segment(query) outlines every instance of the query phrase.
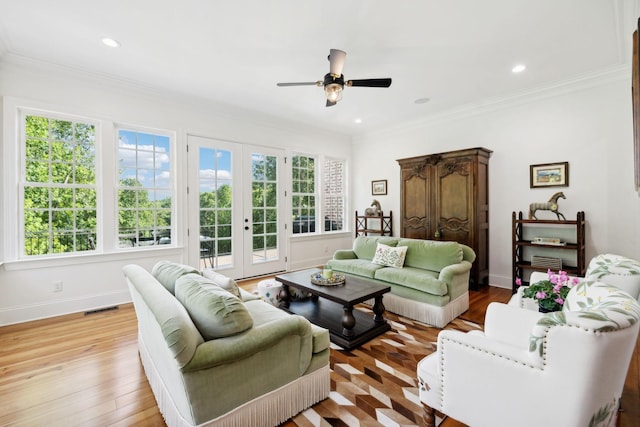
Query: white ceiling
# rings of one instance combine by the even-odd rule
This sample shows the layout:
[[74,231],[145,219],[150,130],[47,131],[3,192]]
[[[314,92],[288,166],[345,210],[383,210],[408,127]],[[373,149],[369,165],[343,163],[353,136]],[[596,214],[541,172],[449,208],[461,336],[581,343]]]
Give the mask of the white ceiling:
[[[640,8],[637,0],[350,0],[338,2],[295,0],[117,0],[105,1],[69,0],[0,0],[0,57],[34,59],[113,77],[148,87],[165,89],[177,94],[207,99],[342,133],[354,135],[501,98],[630,65],[631,37]],[[344,99],[334,107],[326,108],[322,89],[314,86],[296,87],[276,87],[276,82],[320,81],[330,68],[327,59],[330,47],[348,52],[343,72],[346,79],[393,77],[391,88],[345,88]],[[105,47],[100,40],[106,36],[119,40],[122,46],[116,49]],[[516,63],[525,63],[527,70],[517,75],[510,72]],[[417,98],[430,98],[426,104],[413,103]]]

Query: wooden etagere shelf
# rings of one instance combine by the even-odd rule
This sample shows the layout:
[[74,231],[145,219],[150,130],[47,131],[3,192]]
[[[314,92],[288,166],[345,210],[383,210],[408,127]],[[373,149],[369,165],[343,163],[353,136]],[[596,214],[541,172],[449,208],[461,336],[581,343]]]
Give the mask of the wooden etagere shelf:
[[371,235],[386,236],[392,236],[392,212],[391,210],[387,216],[382,212],[375,216],[358,215],[358,211],[355,212],[355,237]]
[[[512,272],[512,292],[516,293],[517,287],[515,283],[516,278],[522,279],[524,284],[528,283],[524,280],[525,272],[538,271],[547,271],[547,267],[534,266],[531,262],[531,254],[526,254],[527,248],[536,248],[535,252],[542,253],[549,251],[566,251],[575,252],[572,265],[562,265],[562,270],[573,276],[584,276],[586,266],[585,261],[585,215],[583,211],[578,211],[575,220],[537,220],[523,219],[523,212],[512,212],[512,242],[513,249]],[[525,229],[536,227],[542,229],[548,229],[569,230],[573,240],[565,242],[561,245],[553,244],[535,243],[525,237]]]

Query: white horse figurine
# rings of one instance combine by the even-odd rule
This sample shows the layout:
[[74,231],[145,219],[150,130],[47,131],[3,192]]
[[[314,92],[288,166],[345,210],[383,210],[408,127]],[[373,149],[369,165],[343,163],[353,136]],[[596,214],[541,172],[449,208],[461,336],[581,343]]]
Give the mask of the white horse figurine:
[[365,212],[364,212],[366,216],[379,216],[381,213],[381,206],[379,202],[378,201],[374,199],[371,205],[371,207],[365,209]]
[[558,199],[561,198],[566,199],[565,195],[561,192],[557,192],[550,198],[548,202],[544,203],[531,203],[529,209],[529,219],[538,219],[535,215],[536,210],[548,210],[556,214],[558,219],[566,220],[563,214],[558,211]]

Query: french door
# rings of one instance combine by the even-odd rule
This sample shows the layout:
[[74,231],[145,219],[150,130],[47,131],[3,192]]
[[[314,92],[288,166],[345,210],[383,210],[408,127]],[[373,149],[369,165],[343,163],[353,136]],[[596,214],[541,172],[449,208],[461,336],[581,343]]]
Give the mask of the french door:
[[286,234],[284,226],[284,186],[282,181],[284,168],[284,154],[281,150],[265,147],[252,146],[196,136],[189,136],[188,171],[189,189],[189,264],[211,267],[232,278],[242,278],[272,273],[285,270],[285,250]]

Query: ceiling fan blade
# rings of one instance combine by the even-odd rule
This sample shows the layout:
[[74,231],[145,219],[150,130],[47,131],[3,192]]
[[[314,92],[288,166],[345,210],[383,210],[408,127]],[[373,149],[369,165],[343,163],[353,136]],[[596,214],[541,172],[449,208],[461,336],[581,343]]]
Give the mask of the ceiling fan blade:
[[367,79],[349,80],[344,83],[348,86],[358,87],[377,87],[388,88],[392,82],[392,78],[379,78],[375,79]]
[[300,86],[319,86],[319,87],[323,85],[323,81],[317,81],[313,82],[297,82],[277,83],[278,88],[279,87]]
[[326,103],[326,107],[330,107],[336,105],[337,101],[331,101],[327,100]]
[[330,74],[335,76],[339,76],[342,74],[342,70],[345,62],[346,52],[336,49],[330,49],[330,53],[328,58],[330,62]]

